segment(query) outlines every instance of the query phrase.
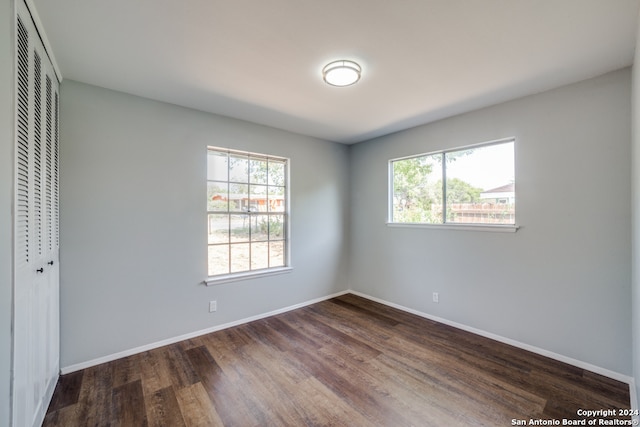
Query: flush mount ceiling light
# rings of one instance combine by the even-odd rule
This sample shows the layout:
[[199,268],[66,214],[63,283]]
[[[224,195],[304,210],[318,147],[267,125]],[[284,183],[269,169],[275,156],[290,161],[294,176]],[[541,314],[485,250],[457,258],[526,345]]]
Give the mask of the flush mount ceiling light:
[[335,86],[342,87],[351,85],[357,82],[361,76],[361,66],[355,62],[347,60],[340,60],[329,63],[325,66],[322,71],[323,78],[326,83]]

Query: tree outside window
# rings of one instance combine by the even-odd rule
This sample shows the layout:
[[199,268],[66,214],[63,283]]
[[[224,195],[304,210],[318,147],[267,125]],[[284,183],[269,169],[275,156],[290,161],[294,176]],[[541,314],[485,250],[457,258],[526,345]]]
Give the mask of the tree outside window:
[[470,147],[416,156],[390,161],[391,190],[390,223],[423,224],[443,224],[447,223],[515,225],[515,202],[514,139]]

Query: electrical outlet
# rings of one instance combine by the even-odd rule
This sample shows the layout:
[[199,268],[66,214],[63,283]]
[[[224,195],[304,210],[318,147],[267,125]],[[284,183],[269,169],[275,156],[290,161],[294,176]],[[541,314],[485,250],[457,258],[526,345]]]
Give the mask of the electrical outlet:
[[209,312],[213,312],[217,311],[217,301],[215,300],[211,300],[209,303]]
[[439,301],[439,296],[438,292],[433,292],[432,297],[432,299],[434,303],[438,303]]

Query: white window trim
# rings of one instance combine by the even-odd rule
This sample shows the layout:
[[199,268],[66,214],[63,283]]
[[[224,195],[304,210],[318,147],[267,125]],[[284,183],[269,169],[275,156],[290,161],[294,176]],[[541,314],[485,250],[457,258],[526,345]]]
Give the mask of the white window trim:
[[261,270],[256,270],[238,273],[231,273],[226,275],[214,276],[209,277],[203,282],[208,286],[213,286],[228,283],[258,278],[290,273],[293,269],[290,265],[285,267],[277,267]]
[[286,199],[285,210],[287,218],[286,225],[286,236],[284,243],[286,248],[285,253],[285,266],[268,268],[257,270],[252,270],[213,276],[208,276],[202,283],[208,286],[213,286],[221,284],[252,279],[257,278],[289,273],[293,270],[291,263],[291,224],[290,183],[291,179],[290,172],[290,158],[272,155],[268,155],[247,151],[237,150],[215,146],[207,146],[207,150],[215,150],[223,152],[246,155],[247,154],[262,157],[286,160],[285,167],[286,182],[285,191]]
[[393,162],[412,158],[452,152],[459,151],[472,148],[490,146],[510,142],[514,142],[514,154],[516,137],[507,137],[500,139],[458,147],[396,158],[388,160],[388,181],[387,218],[386,225],[390,227],[407,228],[414,228],[437,229],[443,230],[446,229],[464,231],[508,232],[516,232],[521,227],[517,224],[497,224],[467,223],[404,223],[392,221],[393,215]]
[[517,231],[521,226],[509,224],[454,224],[450,223],[438,224],[416,223],[398,223],[386,222],[387,226],[391,227],[408,228],[416,228],[439,229],[441,230],[446,229],[464,231],[501,232],[512,233]]

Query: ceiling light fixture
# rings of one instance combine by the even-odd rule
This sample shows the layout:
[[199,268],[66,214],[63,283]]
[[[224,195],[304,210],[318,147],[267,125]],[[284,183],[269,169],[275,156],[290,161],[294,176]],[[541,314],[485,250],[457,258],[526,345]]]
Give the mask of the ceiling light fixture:
[[361,76],[361,66],[355,62],[347,60],[339,60],[330,63],[325,66],[322,71],[323,78],[326,83],[333,86],[343,87],[351,85],[357,82]]

